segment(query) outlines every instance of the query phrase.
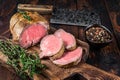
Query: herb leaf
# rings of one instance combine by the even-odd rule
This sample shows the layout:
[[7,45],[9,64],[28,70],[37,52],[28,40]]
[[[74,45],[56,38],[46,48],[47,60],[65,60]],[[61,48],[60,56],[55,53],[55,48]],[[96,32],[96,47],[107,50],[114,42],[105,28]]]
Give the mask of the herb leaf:
[[2,51],[7,57],[8,55],[8,59],[7,64],[11,65],[15,70],[18,75],[20,76],[22,80],[27,80],[28,77],[32,79],[33,77],[33,75],[34,73],[39,74],[41,73],[41,70],[45,68],[45,65],[41,64],[41,62],[38,55],[35,53],[35,55],[31,55],[26,52],[26,50],[25,50],[18,45],[14,45],[11,41],[6,41],[0,40],[0,51]]
[[22,11],[19,10],[18,12],[23,15],[23,17],[29,21],[33,20],[32,19],[27,13],[28,12]]

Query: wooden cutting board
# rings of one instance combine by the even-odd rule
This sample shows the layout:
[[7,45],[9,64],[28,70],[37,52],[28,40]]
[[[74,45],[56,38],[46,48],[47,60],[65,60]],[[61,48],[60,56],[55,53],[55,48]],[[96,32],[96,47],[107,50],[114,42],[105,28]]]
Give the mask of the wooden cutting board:
[[[113,74],[108,73],[102,70],[90,65],[86,63],[81,63],[76,66],[75,66],[68,68],[61,68],[57,66],[52,63],[51,62],[50,60],[46,60],[41,62],[49,67],[45,70],[44,71],[44,75],[51,80],[61,80],[66,79],[66,78],[71,76],[76,73],[77,73],[84,77],[85,78],[80,80],[120,80],[120,77],[117,76]],[[43,78],[43,80],[45,79],[48,80],[46,78]]]
[[[34,76],[34,80],[61,80],[65,79],[65,80],[69,77],[70,77],[75,74],[79,74],[79,76],[81,75],[84,79],[81,80],[94,80],[92,79],[97,80],[120,80],[120,77],[119,77],[115,75],[104,71],[100,69],[90,65],[86,63],[85,62],[85,61],[87,58],[89,54],[89,45],[87,43],[77,39],[77,45],[82,47],[83,48],[83,52],[82,61],[77,65],[71,67],[65,68],[58,67],[58,66],[54,64],[48,59],[43,60],[41,61],[43,65],[44,63],[47,67],[44,71],[43,69],[43,73],[44,74],[40,75],[35,74]],[[2,66],[4,66],[8,71],[10,75],[10,71],[11,72],[15,74],[14,70],[11,69],[14,69],[4,63],[5,62],[7,61],[5,60],[1,62],[0,62]],[[56,29],[52,28],[50,33],[53,33],[55,30]],[[40,50],[39,49],[37,46],[36,48],[32,48],[32,49],[38,51],[36,50]],[[1,57],[0,58],[1,59],[3,60],[3,57],[5,56]],[[1,77],[0,80],[2,79]]]
[[[76,66],[68,68],[61,68],[55,65],[49,60],[42,60],[42,63],[46,65],[47,67],[47,69],[43,70],[43,74],[41,75],[39,75],[35,74],[34,76],[34,80],[74,80],[74,79],[75,78],[70,78],[73,77],[76,75],[79,79],[80,80],[120,80],[120,77],[119,77],[115,75],[104,71],[100,69],[90,65],[86,63],[81,63]],[[0,61],[1,66],[0,64],[0,72],[2,72],[2,74],[0,74],[1,77],[0,78],[0,80],[20,80],[20,78],[15,74],[16,73],[12,71],[14,71],[13,68],[12,68],[4,63],[3,62],[1,63]],[[83,76],[82,77],[82,78],[80,77],[80,79],[79,76]],[[78,79],[75,79],[76,80],[78,80]]]

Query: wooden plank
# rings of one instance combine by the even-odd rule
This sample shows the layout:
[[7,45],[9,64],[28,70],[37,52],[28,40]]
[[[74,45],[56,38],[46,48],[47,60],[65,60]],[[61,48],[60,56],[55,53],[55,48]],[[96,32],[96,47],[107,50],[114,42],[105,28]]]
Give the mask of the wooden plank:
[[3,73],[1,74],[0,74],[1,78],[0,76],[0,80],[20,80],[17,76],[9,71],[7,71],[7,69],[0,65],[0,73]]
[[[89,58],[87,61],[87,63],[91,64],[102,69],[106,71],[108,71],[115,74],[119,75],[119,68],[118,70],[119,66],[119,61],[118,63],[119,59],[117,57],[119,54],[120,53],[116,45],[116,40],[114,39],[112,43],[105,47],[101,49],[91,48]],[[78,4],[81,4],[80,6],[78,5],[78,9],[82,9],[81,7],[87,6],[85,7],[90,8],[98,10],[99,13],[102,21],[103,26],[104,25],[108,27],[106,28],[108,28],[114,33],[112,29],[113,29],[111,23],[110,18],[109,20],[109,16],[106,10],[107,10],[104,4],[104,1],[102,0],[97,0],[99,1],[93,0],[87,0],[85,1],[87,2],[83,1],[78,0]],[[79,32],[79,39],[83,37],[84,37],[83,32],[84,32],[82,28],[81,28]],[[115,65],[112,65],[111,61],[112,63],[112,61],[115,62]],[[87,7],[90,6],[92,7]],[[92,47],[91,45],[90,47]],[[104,67],[103,65],[104,63]],[[97,4],[98,3],[100,4]],[[84,6],[81,6],[82,5]],[[113,59],[114,58],[116,59]],[[109,66],[110,65],[112,66]]]
[[[14,1],[9,0],[5,0],[4,2],[3,0],[1,4],[0,2],[0,17],[5,17],[11,14],[12,11],[13,13],[13,10],[16,6],[16,1],[12,0]],[[10,5],[10,3],[11,3],[11,4]]]
[[[15,10],[14,10],[16,6],[16,1],[6,0],[5,1],[1,1],[0,6],[0,36],[6,36],[7,37],[11,35],[9,34],[5,34],[10,31],[8,30],[9,28],[9,22],[10,18],[15,12]],[[10,3],[11,3],[11,4],[10,5]]]
[[76,4],[75,0],[55,0],[54,7],[63,8],[67,8],[76,10]]
[[[95,9],[96,9],[100,16],[102,24],[103,25],[107,28],[113,33],[113,37],[116,37],[114,35],[114,29],[113,31],[114,28],[111,23],[110,17],[109,16],[109,12],[107,12],[107,10],[104,0],[97,0],[99,1],[93,0],[89,0],[90,5]],[[116,39],[114,38],[113,43],[114,46],[113,49],[114,47],[117,48],[117,47]],[[98,3],[100,4],[97,4]],[[116,46],[116,47],[115,47],[115,46]]]
[[115,0],[105,0],[105,3],[109,14],[113,27],[113,31],[114,29],[116,39],[118,44],[117,44],[120,50],[120,1],[118,0],[113,1]]
[[93,7],[89,4],[89,0],[76,0],[77,2],[77,9],[80,10],[84,8],[92,9],[91,8]]
[[106,7],[104,3],[104,0],[97,0],[99,1],[93,0],[89,0],[89,2],[93,9],[94,9],[99,13],[101,20],[102,25],[103,25],[110,30],[113,31],[113,28],[108,14]]
[[[102,24],[103,25],[110,30],[113,34],[114,37],[114,29],[113,31],[114,28],[111,23],[110,17],[109,16],[109,12],[107,12],[107,10],[106,6],[104,2],[104,0],[97,0],[99,1],[93,0],[89,0],[90,3],[93,8],[96,9],[100,16]],[[116,39],[113,40],[114,44],[112,44],[116,46]],[[95,4],[98,3],[100,4]]]
[[[87,0],[76,0],[77,2],[77,10],[81,10],[85,8],[89,8],[90,10],[91,7],[88,2]],[[78,38],[81,40],[85,41],[84,30],[85,26],[83,27],[82,25],[80,28],[79,26],[78,33]]]
[[[89,80],[92,79],[92,80],[94,79],[98,79],[102,80],[100,79],[115,80],[113,79],[119,80],[120,78],[118,76],[111,74],[108,73],[104,71],[99,69],[87,64],[79,64],[81,65],[77,66],[79,68],[75,68],[73,69],[73,73],[77,72],[78,73],[85,77],[85,78]],[[84,35],[83,37],[83,29],[81,29],[76,26],[71,26],[61,25],[57,25],[56,24],[57,28],[62,28],[69,32],[73,34],[78,38],[78,32],[79,34],[79,38],[83,39]],[[67,8],[76,9],[76,2],[75,2],[72,0],[55,0],[57,4],[55,4],[60,6],[58,7],[63,7]],[[69,77],[70,76],[72,69],[70,72],[69,70],[71,69],[64,69],[58,73],[54,73],[54,75],[48,75],[52,77],[51,79],[53,80],[52,78],[58,79],[57,78],[58,76],[60,76],[60,79],[62,75],[65,79],[67,76],[65,75],[64,75],[64,71]],[[48,66],[52,68],[51,72],[54,72],[55,70],[54,65],[49,62],[51,61],[45,61],[45,64],[48,64]],[[88,4],[85,6],[90,7],[88,3],[85,2],[90,0],[79,0],[81,4],[78,4],[78,6],[82,6],[81,5],[84,4],[82,7],[84,7],[85,3],[86,4]],[[53,4],[53,3],[52,1],[54,0],[47,1],[41,0],[40,0],[38,4],[44,4],[44,3],[47,4]],[[3,29],[2,32],[2,33],[7,29],[3,28],[4,26],[1,28]],[[52,74],[48,71],[47,72],[48,74]],[[9,23],[8,22],[10,18],[7,20],[7,23]],[[110,48],[110,49],[114,48],[114,46]],[[49,66],[50,64],[53,66]],[[46,15],[49,17],[51,16]],[[63,74],[60,73],[62,72],[63,72]],[[105,23],[104,20],[103,23]],[[8,27],[8,24],[5,24],[7,25]],[[96,51],[98,52],[97,49]],[[43,1],[43,3],[41,2]],[[106,23],[108,23],[107,21]],[[108,48],[107,50],[109,50]],[[103,13],[102,14],[103,16]],[[1,20],[2,22],[2,19]]]
[[[53,5],[55,0],[39,0],[38,3],[38,4],[45,5]],[[34,3],[34,0],[33,1]]]

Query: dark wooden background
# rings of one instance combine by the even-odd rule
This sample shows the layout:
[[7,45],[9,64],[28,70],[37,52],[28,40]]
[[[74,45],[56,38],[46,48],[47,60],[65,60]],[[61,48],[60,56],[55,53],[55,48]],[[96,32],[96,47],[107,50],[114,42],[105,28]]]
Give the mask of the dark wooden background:
[[[67,8],[76,10],[80,10],[86,7],[87,8],[92,9],[96,9],[98,12],[100,16],[102,24],[103,25],[105,26],[113,32],[114,38],[113,42],[107,46],[106,47],[97,49],[98,48],[91,48],[93,46],[90,46],[90,52],[89,59],[88,57],[87,63],[104,70],[106,71],[117,75],[120,76],[120,0],[0,0],[0,35],[3,36],[10,37],[11,35],[9,31],[9,22],[11,17],[17,10],[17,4],[22,3],[39,4],[48,4],[53,5],[56,7]],[[62,28],[71,33],[77,38],[81,40],[85,41],[85,40],[83,32],[85,27],[76,26],[60,25],[50,25],[52,26],[58,29],[58,28]],[[45,16],[46,18],[50,18],[50,15],[42,15]],[[5,72],[4,71],[0,71],[0,75],[1,77],[1,73]],[[1,66],[0,68],[2,68]]]

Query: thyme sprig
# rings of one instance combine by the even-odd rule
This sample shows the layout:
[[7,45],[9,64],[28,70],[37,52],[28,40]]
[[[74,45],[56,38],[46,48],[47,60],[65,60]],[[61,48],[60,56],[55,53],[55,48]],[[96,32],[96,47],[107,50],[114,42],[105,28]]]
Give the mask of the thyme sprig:
[[19,13],[23,15],[23,17],[29,21],[33,20],[32,19],[27,13],[27,12],[19,10],[18,11]]
[[12,42],[8,40],[6,41],[0,40],[0,51],[2,51],[7,57],[8,55],[8,59],[7,64],[11,65],[15,70],[17,74],[21,77],[22,80],[26,80],[28,77],[32,79],[33,77],[33,75],[34,73],[39,74],[41,73],[41,70],[45,68],[45,65],[41,64],[41,62],[38,55],[37,54],[33,55],[27,54],[27,51],[26,50],[22,48],[18,45],[13,44]]

